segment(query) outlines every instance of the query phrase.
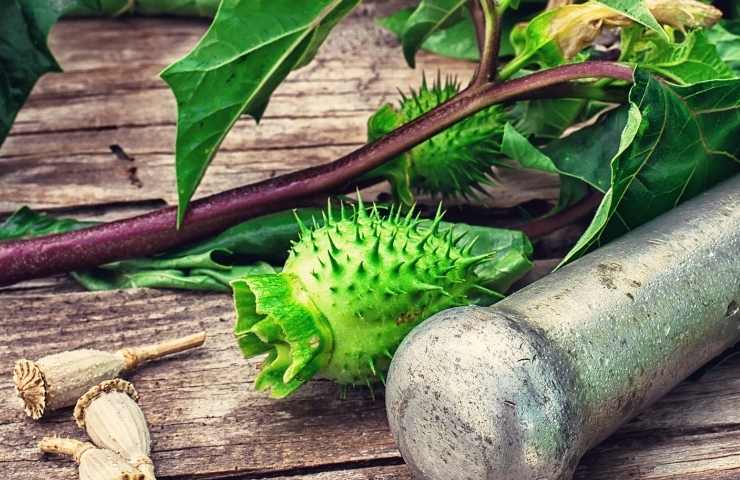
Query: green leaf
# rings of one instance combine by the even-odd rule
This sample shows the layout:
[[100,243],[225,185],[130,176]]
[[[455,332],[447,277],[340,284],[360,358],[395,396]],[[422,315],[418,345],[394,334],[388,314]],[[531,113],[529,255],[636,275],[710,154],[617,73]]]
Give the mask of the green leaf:
[[62,218],[56,218],[42,213],[36,212],[25,206],[18,210],[0,225],[0,241],[23,239],[37,236],[53,234],[82,229],[95,224],[95,222],[85,222],[72,219]]
[[638,23],[656,32],[665,40],[669,40],[667,34],[660,24],[649,10],[645,0],[598,0],[598,2],[620,13]]
[[[439,29],[429,35],[423,43],[421,48],[437,55],[464,60],[475,61],[479,60],[479,53],[474,25],[467,10],[462,19],[445,28]],[[378,20],[378,24],[397,35],[400,40],[406,23],[413,11],[410,7],[399,11],[391,15]]]
[[216,251],[229,251],[231,255],[253,260],[261,260],[276,264],[282,263],[286,258],[292,242],[298,239],[299,230],[296,218],[308,226],[315,222],[318,226],[323,224],[321,209],[311,208],[302,208],[294,211],[284,211],[252,219],[238,224],[211,238],[169,253],[168,257],[181,257],[201,254]]
[[163,71],[161,76],[170,86],[177,100],[178,118],[176,149],[176,165],[179,206],[178,223],[182,221],[188,204],[218,148],[233,125],[242,114],[248,114],[259,121],[268,103],[271,94],[291,70],[307,63],[311,58],[332,27],[358,4],[360,0],[315,0],[308,2],[296,2],[292,0],[223,0],[212,25],[196,47],[186,56]]
[[[508,291],[514,283],[531,270],[533,265],[532,261],[533,247],[530,241],[524,233],[520,231],[459,223],[440,222],[440,232],[444,233],[452,227],[455,236],[468,239],[477,238],[471,251],[472,255],[478,255],[496,252],[496,254],[475,268],[475,273],[478,277],[481,285],[494,291],[504,293]],[[479,305],[490,305],[501,298],[492,298],[484,295],[475,299],[475,303]],[[429,220],[421,222],[421,228],[431,225],[433,221]]]
[[[507,292],[513,284],[531,270],[533,265],[532,261],[533,247],[526,235],[520,231],[455,223],[453,228],[455,232],[464,232],[468,235],[478,239],[472,250],[474,255],[496,252],[495,256],[475,268],[475,272],[484,287],[503,293]],[[475,301],[480,305],[493,303],[499,299],[481,297]]]
[[65,11],[75,5],[76,0],[3,0],[0,4],[0,146],[8,134],[18,112],[26,100],[37,80],[46,72],[59,72],[61,69],[47,46],[47,37],[51,28]]
[[160,288],[231,293],[230,282],[246,275],[265,274],[275,273],[275,269],[267,263],[259,262],[252,265],[236,266],[228,266],[220,265],[208,255],[203,255],[203,259],[208,259],[210,264],[200,268],[168,268],[164,265],[158,268],[155,262],[147,265],[129,265],[123,262],[81,272],[71,272],[72,277],[88,290],[93,291],[115,290],[133,288]]
[[[728,24],[718,24],[711,29],[703,30],[707,38],[715,47],[720,57],[730,68],[736,77],[740,75],[740,35],[732,32],[724,26],[731,26]],[[739,25],[740,22],[734,22]]]
[[414,67],[416,53],[433,33],[454,23],[461,19],[468,0],[422,0],[406,21],[401,38],[404,55],[409,66]]
[[78,16],[97,16],[101,15],[118,16],[127,13],[133,13],[145,15],[164,15],[208,17],[214,17],[221,0],[98,0],[80,0],[80,5],[69,11],[68,14]]
[[[683,84],[690,84],[702,81],[727,78],[733,78],[735,75],[719,54],[717,47],[709,40],[707,35],[704,31],[698,30],[687,34],[682,42],[674,43],[657,37],[651,32],[640,39],[630,41],[628,50],[623,52],[621,60],[654,72],[676,83]],[[740,50],[740,46],[735,46],[735,50]],[[734,39],[740,43],[740,37]]]
[[511,125],[506,126],[502,143],[502,150],[508,157],[517,161],[525,168],[560,174],[561,179],[561,196],[558,208],[562,208],[581,198],[584,193],[581,184],[587,184],[599,191],[604,192],[609,189],[611,178],[610,159],[615,156],[619,148],[621,134],[627,122],[628,107],[621,107],[599,118],[594,125],[581,129],[566,137],[551,142],[541,150],[532,145],[527,138]]
[[563,53],[555,40],[556,32],[551,32],[551,25],[553,18],[558,14],[558,9],[543,12],[526,24],[513,28],[510,34],[510,42],[514,49],[516,55],[514,59],[502,68],[500,78],[506,79],[521,68],[531,63],[535,63],[542,67],[549,67],[559,65],[565,61]]
[[541,99],[518,102],[511,110],[510,114],[517,131],[527,136],[534,136],[538,138],[559,138],[567,128],[578,122],[587,120],[593,117],[601,110],[605,109],[605,104],[582,99],[560,98],[562,99]]
[[635,76],[635,84],[630,93],[630,111],[617,154],[611,159],[611,177],[610,186],[589,227],[563,261],[577,257],[593,246],[640,225],[707,189],[721,180],[740,172],[740,145],[737,141],[737,133],[740,128],[740,79],[707,81],[687,86],[677,86],[664,83],[639,68]]

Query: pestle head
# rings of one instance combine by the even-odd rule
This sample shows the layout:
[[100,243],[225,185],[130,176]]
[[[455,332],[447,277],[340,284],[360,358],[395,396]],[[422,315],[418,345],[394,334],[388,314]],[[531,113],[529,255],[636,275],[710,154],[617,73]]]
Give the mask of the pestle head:
[[390,426],[403,456],[417,479],[429,480],[569,480],[582,454],[579,437],[584,420],[580,414],[574,375],[560,354],[553,349],[543,335],[505,312],[476,307],[462,307],[443,311],[429,319],[406,338],[394,356],[388,377],[386,400]]

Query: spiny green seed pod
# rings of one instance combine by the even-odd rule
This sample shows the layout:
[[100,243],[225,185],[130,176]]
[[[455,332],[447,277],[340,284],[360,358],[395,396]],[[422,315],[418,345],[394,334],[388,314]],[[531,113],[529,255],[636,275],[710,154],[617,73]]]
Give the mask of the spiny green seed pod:
[[393,353],[408,332],[427,317],[444,309],[471,303],[468,295],[478,291],[493,292],[478,285],[474,268],[494,254],[470,255],[473,243],[454,234],[451,227],[440,233],[441,213],[430,224],[413,217],[412,209],[403,218],[399,209],[381,217],[375,207],[368,213],[361,202],[349,217],[342,206],[341,216],[335,219],[329,209],[322,227],[310,229],[301,224],[301,238],[294,245],[281,273],[251,276],[232,282],[237,316],[235,331],[241,349],[246,358],[269,352],[255,385],[258,390],[270,389],[273,397],[280,398],[289,395],[316,374],[343,384],[370,384],[378,380],[383,381]]
[[[500,156],[500,140],[504,124],[502,107],[494,105],[461,121],[367,174],[365,178],[383,178],[390,181],[395,199],[409,205],[413,203],[413,191],[445,197],[461,196],[466,197],[484,191],[482,185],[491,182],[491,168]],[[390,104],[383,105],[368,121],[368,140],[372,142],[413,120],[455,96],[459,90],[457,82],[447,79],[444,83],[438,78],[430,88],[425,78],[419,91],[411,93],[410,97],[403,95],[398,108]]]

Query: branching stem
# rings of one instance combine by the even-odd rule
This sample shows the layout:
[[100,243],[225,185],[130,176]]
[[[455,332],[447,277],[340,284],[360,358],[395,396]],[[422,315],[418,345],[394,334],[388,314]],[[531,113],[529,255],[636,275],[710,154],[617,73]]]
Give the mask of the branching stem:
[[302,170],[193,201],[181,229],[176,228],[177,209],[173,207],[164,208],[147,214],[67,233],[10,242],[0,243],[0,285],[8,285],[22,280],[87,268],[122,259],[150,255],[215,234],[246,219],[293,207],[303,199],[336,189],[360,175],[377,167],[461,120],[495,103],[531,98],[541,90],[574,80],[589,78],[611,78],[633,81],[633,68],[610,62],[587,62],[567,65],[535,73],[499,84],[487,83],[466,91],[375,142],[364,146],[331,163]]

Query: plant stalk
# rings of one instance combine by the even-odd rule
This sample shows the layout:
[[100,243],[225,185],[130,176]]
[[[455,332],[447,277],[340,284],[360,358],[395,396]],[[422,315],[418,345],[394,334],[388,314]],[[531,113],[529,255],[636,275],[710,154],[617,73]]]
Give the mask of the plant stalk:
[[169,207],[138,216],[67,233],[0,243],[0,285],[9,285],[23,280],[88,268],[122,259],[150,255],[215,234],[246,219],[293,207],[298,201],[342,186],[352,179],[379,166],[459,121],[495,103],[524,99],[542,89],[573,80],[588,78],[610,78],[633,81],[633,68],[610,62],[586,62],[558,67],[498,84],[489,83],[466,91],[375,142],[364,146],[331,163],[305,169],[203,198],[192,203],[181,228],[177,228],[177,208]]
[[471,82],[471,86],[480,86],[494,80],[496,76],[498,55],[500,45],[501,29],[500,13],[497,9],[495,0],[476,0],[471,5],[471,11],[476,30],[477,37],[480,55],[480,60],[473,78]]
[[126,360],[125,370],[132,370],[137,368],[140,364],[161,358],[165,356],[186,351],[200,346],[206,341],[206,332],[201,332],[189,336],[168,340],[155,344],[147,345],[139,347],[132,347],[121,350],[120,352]]

